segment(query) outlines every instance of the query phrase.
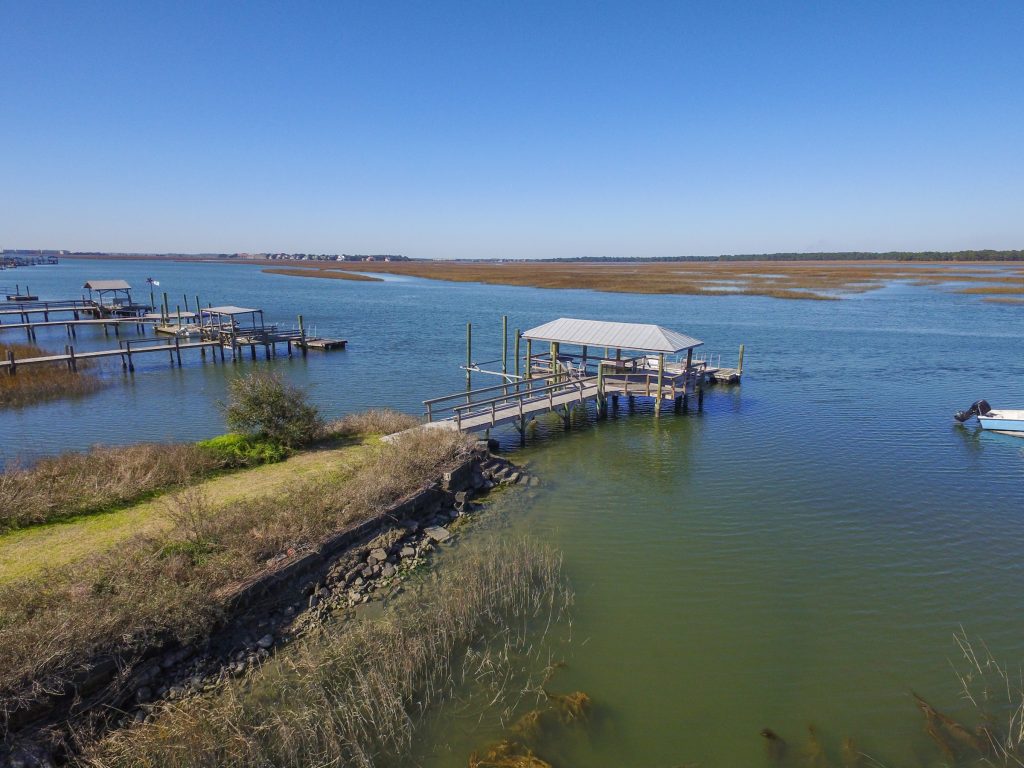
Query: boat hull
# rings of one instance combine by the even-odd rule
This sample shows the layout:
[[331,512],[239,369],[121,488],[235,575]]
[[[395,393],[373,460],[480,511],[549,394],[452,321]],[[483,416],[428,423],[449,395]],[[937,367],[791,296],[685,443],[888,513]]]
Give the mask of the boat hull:
[[978,419],[983,429],[1004,432],[1019,432],[1024,433],[1024,411],[993,411],[986,415],[979,415]]

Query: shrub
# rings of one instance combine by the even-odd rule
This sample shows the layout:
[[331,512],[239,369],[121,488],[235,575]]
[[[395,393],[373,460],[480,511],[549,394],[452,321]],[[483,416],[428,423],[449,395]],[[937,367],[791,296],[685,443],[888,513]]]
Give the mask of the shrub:
[[296,448],[314,441],[322,432],[322,421],[317,409],[307,401],[306,393],[302,389],[286,383],[278,373],[258,372],[234,379],[229,386],[229,401],[226,407],[226,421],[231,430],[260,438],[287,448]]
[[268,440],[237,433],[230,433],[196,443],[198,447],[209,454],[220,464],[230,468],[252,466],[283,461],[289,454],[288,449]]

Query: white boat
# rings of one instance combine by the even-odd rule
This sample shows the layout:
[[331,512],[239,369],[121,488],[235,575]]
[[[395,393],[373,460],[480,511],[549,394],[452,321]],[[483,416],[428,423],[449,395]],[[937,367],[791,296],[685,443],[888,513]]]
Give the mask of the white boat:
[[1004,432],[1015,432],[1024,433],[1024,410],[992,410],[983,415],[978,413],[977,417],[983,429]]

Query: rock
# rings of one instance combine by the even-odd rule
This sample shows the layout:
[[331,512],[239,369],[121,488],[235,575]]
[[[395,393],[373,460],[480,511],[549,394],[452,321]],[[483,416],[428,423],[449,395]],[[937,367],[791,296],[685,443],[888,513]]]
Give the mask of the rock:
[[396,572],[396,570],[392,564],[388,564],[383,567],[382,572],[382,577],[387,578],[393,577]]
[[404,546],[400,551],[400,556],[402,559],[415,557],[416,552],[412,547],[408,546]]
[[361,570],[361,574],[363,578],[370,578],[373,574],[373,567],[368,565]]
[[461,505],[466,503],[468,499],[468,492],[462,491],[455,494],[455,503]]
[[451,534],[445,527],[435,525],[425,529],[424,532],[431,540],[439,543],[445,541],[450,538]]
[[142,709],[136,711],[133,719],[135,723],[139,724],[145,721],[146,714]]
[[517,472],[513,472],[505,476],[501,483],[510,485],[518,483],[521,477],[521,474]]
[[368,558],[368,562],[372,565],[376,563],[382,562],[387,559],[387,554],[385,550],[381,548],[378,548],[371,551]]
[[365,579],[361,576],[357,578],[352,582],[352,585],[356,587],[361,587],[364,583],[365,585]]
[[274,637],[270,634],[266,634],[257,641],[258,646],[263,649],[268,649],[273,646],[274,642]]
[[527,484],[531,487],[535,487],[540,485],[540,479],[535,476],[530,476]]
[[135,698],[138,703],[148,703],[152,698],[152,690],[147,686],[143,686],[136,690]]
[[376,576],[380,574],[382,570],[382,566],[380,564],[376,564],[372,566],[372,575]]
[[170,688],[167,693],[167,697],[172,700],[180,698],[185,693],[184,689],[180,686],[175,685]]

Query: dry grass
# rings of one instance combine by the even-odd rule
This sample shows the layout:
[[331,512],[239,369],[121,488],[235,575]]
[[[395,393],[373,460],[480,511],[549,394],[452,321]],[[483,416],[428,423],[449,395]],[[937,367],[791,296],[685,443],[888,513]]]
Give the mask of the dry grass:
[[414,428],[422,423],[421,419],[413,416],[389,409],[372,409],[366,411],[347,415],[341,419],[328,423],[323,431],[330,437],[339,438],[350,438],[356,436],[381,435],[388,435]]
[[1002,279],[989,271],[967,268],[962,263],[838,262],[588,262],[570,263],[536,262],[432,262],[377,262],[355,265],[333,263],[292,269],[290,273],[318,277],[328,277],[356,270],[405,275],[438,280],[567,289],[577,289],[646,294],[748,295],[810,300],[835,299],[837,294],[871,290],[895,279],[930,285],[941,285],[954,282],[997,283],[1004,280],[1020,282],[1024,277],[1024,267],[1001,262],[999,266],[1013,273]]
[[251,681],[234,683],[213,696],[170,705],[150,723],[114,734],[87,754],[84,762],[93,766],[173,766],[342,765],[369,768],[383,761],[401,760],[411,749],[417,725],[465,679],[496,659],[526,653],[538,654],[545,631],[570,604],[571,596],[562,576],[559,556],[521,540],[461,551],[460,557],[428,581],[420,597],[409,600],[380,619],[328,625],[322,635],[307,638],[266,665]]
[[465,456],[468,449],[465,437],[456,433],[415,435],[396,442],[372,446],[358,465],[295,482],[286,492],[218,505],[192,493],[180,495],[167,512],[173,523],[168,529],[126,540],[116,548],[79,561],[73,569],[56,569],[0,586],[0,702],[9,707],[28,692],[51,689],[97,652],[115,651],[128,654],[158,634],[170,633],[184,641],[203,635],[218,616],[235,585],[267,568],[268,559],[291,548],[300,549],[314,544],[330,533],[369,518],[430,480]]
[[[6,369],[0,374],[0,408],[18,407],[65,397],[74,397],[87,395],[101,388],[104,382],[90,369],[90,364],[82,360],[78,365],[78,372],[71,372],[63,362],[21,367],[12,377]],[[33,345],[1,343],[0,348],[0,359],[7,360],[8,352],[13,352],[15,359],[47,356],[52,353]]]
[[[338,272],[332,273],[322,276],[334,279],[340,279],[354,281],[367,281],[380,282],[381,278],[356,273],[342,272]],[[299,268],[270,268],[262,271],[270,274],[274,274],[296,276],[307,276],[306,270]]]
[[0,475],[0,531],[102,511],[142,498],[159,490],[189,482],[218,468],[218,463],[210,453],[190,444],[141,444],[127,447],[96,447],[85,453],[71,452],[41,460],[30,468],[8,467]]

